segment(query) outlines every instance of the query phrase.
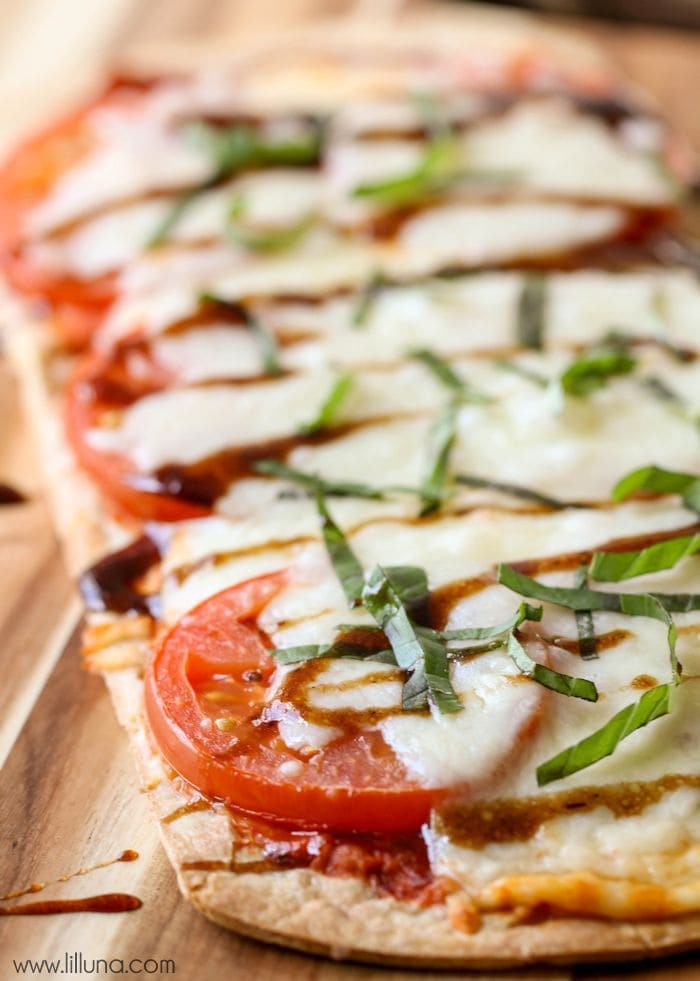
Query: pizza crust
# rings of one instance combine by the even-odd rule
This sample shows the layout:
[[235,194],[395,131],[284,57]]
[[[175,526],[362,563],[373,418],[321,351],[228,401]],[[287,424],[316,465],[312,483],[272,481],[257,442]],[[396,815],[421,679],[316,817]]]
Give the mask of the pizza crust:
[[[305,868],[249,874],[221,869],[192,869],[192,865],[225,864],[233,858],[234,843],[227,816],[215,805],[186,812],[194,797],[166,771],[163,759],[153,747],[143,711],[142,664],[148,652],[147,639],[134,639],[130,616],[105,616],[117,662],[128,665],[103,672],[120,724],[127,730],[143,788],[158,824],[163,845],[175,869],[182,895],[209,919],[246,936],[330,957],[414,967],[471,968],[503,968],[534,963],[563,963],[659,957],[696,947],[700,942],[700,914],[659,922],[633,923],[577,918],[551,918],[535,925],[514,924],[512,914],[485,914],[480,930],[470,934],[451,925],[449,903],[424,907],[380,895],[359,879],[330,877]],[[74,576],[101,555],[122,546],[132,535],[110,517],[93,485],[80,473],[68,448],[61,422],[61,381],[71,366],[55,348],[50,324],[32,315],[25,305],[9,299],[8,350],[19,376],[28,417],[34,430],[56,526],[63,543],[67,565]],[[450,11],[450,26],[435,27],[431,33],[454,46],[454,11]],[[140,65],[158,63],[159,53],[153,51],[136,59]],[[513,16],[513,36],[522,39],[523,19]],[[601,68],[587,45],[582,46],[593,64]],[[424,25],[413,32],[425,43]],[[167,820],[183,808],[185,812],[175,820]],[[561,35],[546,31],[558,44]]]

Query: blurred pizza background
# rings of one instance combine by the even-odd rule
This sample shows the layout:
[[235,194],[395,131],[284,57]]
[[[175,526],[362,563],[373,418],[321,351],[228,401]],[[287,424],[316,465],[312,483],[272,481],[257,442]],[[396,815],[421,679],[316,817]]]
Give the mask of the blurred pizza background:
[[377,22],[417,16],[427,10],[484,16],[518,17],[528,7],[548,21],[591,35],[611,52],[635,80],[639,80],[659,98],[668,114],[700,145],[700,127],[695,94],[700,77],[700,0],[513,0],[479,4],[450,0],[228,0],[99,0],[98,4],[78,0],[4,0],[0,5],[0,146],[37,119],[45,118],[59,106],[89,90],[106,65],[132,51],[167,41],[192,43],[209,37],[239,45],[247,37],[298,25],[340,21],[346,17]]

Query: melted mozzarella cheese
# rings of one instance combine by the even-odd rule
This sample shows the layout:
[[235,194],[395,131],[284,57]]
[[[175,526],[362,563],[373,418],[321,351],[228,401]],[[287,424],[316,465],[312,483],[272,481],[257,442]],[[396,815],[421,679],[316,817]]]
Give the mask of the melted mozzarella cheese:
[[[699,458],[695,427],[635,379],[613,380],[606,388],[584,399],[568,398],[561,401],[555,390],[542,390],[521,377],[502,371],[490,361],[459,359],[454,367],[493,402],[460,407],[457,423],[458,437],[452,456],[453,471],[526,486],[568,500],[603,500],[619,476],[652,460],[671,469],[682,469]],[[255,445],[290,437],[314,417],[337,377],[332,371],[316,369],[277,381],[171,389],[141,399],[123,413],[118,425],[93,430],[90,439],[93,446],[128,455],[141,470],[152,471],[167,463],[192,463],[229,447]],[[373,474],[391,473],[391,481],[375,478],[372,482],[420,486],[429,464],[430,430],[446,399],[446,392],[422,365],[412,364],[354,373],[354,389],[341,406],[336,422],[359,425],[318,444],[301,443],[288,454],[291,465],[309,472],[319,472],[331,479],[353,479],[357,459]],[[670,378],[685,380],[679,391],[695,399],[700,370],[696,364],[668,370]],[[569,361],[558,353],[539,359],[541,373],[555,379]]]

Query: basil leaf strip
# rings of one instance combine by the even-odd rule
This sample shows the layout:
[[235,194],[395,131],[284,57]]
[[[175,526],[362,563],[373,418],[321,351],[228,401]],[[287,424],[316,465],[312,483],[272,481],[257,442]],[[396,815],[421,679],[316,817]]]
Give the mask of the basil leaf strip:
[[672,471],[653,465],[649,465],[631,472],[619,480],[613,489],[612,494],[613,501],[619,502],[627,498],[637,491],[650,491],[660,494],[679,494],[685,506],[700,513],[700,478],[694,475],[681,472]]
[[460,149],[458,140],[450,133],[443,133],[433,138],[426,146],[422,158],[414,169],[403,175],[379,181],[358,185],[352,192],[352,197],[367,199],[388,207],[402,207],[407,206],[446,189],[460,177],[459,165]]
[[166,242],[184,214],[199,195],[217,186],[223,178],[217,173],[194,187],[179,194],[174,200],[172,204],[145,243],[145,249],[151,249],[161,246]]
[[529,274],[525,278],[518,302],[517,313],[517,337],[518,343],[521,347],[538,350],[542,350],[547,297],[547,290],[545,277],[540,274]]
[[321,521],[322,534],[325,546],[337,577],[351,607],[358,605],[362,596],[364,581],[364,573],[361,565],[343,533],[333,520],[327,509],[322,493],[317,490],[316,495],[316,505]]
[[[678,678],[680,672],[675,653],[676,629],[664,601],[677,599],[663,594],[640,593],[634,594],[598,592],[590,589],[577,588],[549,587],[525,575],[506,565],[500,564],[497,575],[498,581],[518,594],[575,610],[604,610],[623,613],[627,615],[647,617],[658,620],[666,625],[671,663],[674,679]],[[700,609],[700,594],[695,598]]]
[[261,356],[264,372],[270,375],[280,375],[283,370],[280,363],[276,338],[265,326],[245,305],[237,301],[228,299],[209,292],[202,292],[199,297],[200,302],[219,308],[228,314],[240,319],[243,325],[248,328],[255,340]]
[[601,728],[538,766],[536,772],[538,786],[542,786],[561,779],[588,767],[614,752],[620,742],[635,731],[655,720],[669,713],[673,684],[663,684],[646,691],[639,700],[627,706],[615,715]]
[[371,651],[361,645],[335,641],[331,644],[319,645],[304,645],[285,648],[277,648],[270,651],[270,655],[280,664],[285,665],[299,663],[320,658],[346,658],[366,660],[376,660],[389,653],[393,662],[393,652]]
[[431,428],[428,440],[429,463],[426,475],[421,486],[423,505],[419,515],[424,516],[438,509],[447,495],[450,455],[456,439],[457,431],[457,406],[450,402],[442,411]]
[[322,143],[322,129],[319,124],[309,134],[285,141],[276,141],[264,137],[255,128],[242,124],[221,128],[199,121],[187,125],[184,130],[186,138],[205,153],[212,163],[212,174],[195,186],[181,193],[174,201],[169,211],[148,240],[147,247],[155,247],[165,242],[185,212],[198,196],[222,183],[241,171],[252,167],[277,165],[298,166],[316,163],[320,158]]
[[679,561],[700,551],[700,534],[680,536],[656,543],[643,549],[620,552],[597,552],[593,557],[590,569],[591,578],[600,581],[616,582],[638,576],[673,568]]
[[436,638],[424,633],[419,629],[417,633],[423,652],[423,659],[417,666],[405,683],[402,692],[402,706],[404,710],[417,710],[425,707],[430,698],[442,714],[450,714],[462,711],[463,706],[452,686],[449,676],[449,662],[444,645]]
[[570,364],[560,377],[559,382],[561,389],[568,395],[575,397],[584,397],[605,386],[611,377],[629,374],[637,367],[637,359],[627,351],[614,346],[606,347],[602,346],[583,353]]
[[[575,615],[579,646],[579,656],[585,660],[597,659],[597,643],[592,612],[591,610],[576,610]],[[584,564],[579,569],[576,576],[575,589],[588,588],[588,567]]]
[[309,422],[299,426],[299,433],[303,435],[311,435],[329,428],[334,422],[340,409],[350,393],[354,385],[354,378],[348,373],[344,373],[338,376],[323,401],[316,415]]
[[505,358],[499,358],[494,360],[494,365],[504,371],[520,376],[541,388],[546,389],[550,384],[550,380],[545,376],[511,359]]
[[424,571],[416,567],[400,567],[398,579],[396,570],[386,570],[377,565],[366,582],[362,596],[363,604],[387,636],[399,666],[418,673],[416,678],[408,680],[405,694],[402,698],[404,707],[416,708],[424,705],[428,694],[441,713],[459,712],[463,707],[451,684],[446,646],[430,631],[426,631],[414,624],[406,608],[405,601],[427,595],[427,582]]
[[389,283],[382,272],[378,270],[374,272],[367,283],[358,295],[358,302],[351,319],[351,326],[355,328],[365,327],[372,309],[380,293]]
[[487,627],[472,627],[449,630],[439,632],[439,636],[446,641],[467,640],[488,640],[509,633],[525,620],[538,621],[542,618],[542,607],[533,607],[526,603],[521,603],[515,614],[503,622]]
[[576,502],[566,502],[540,493],[521,486],[460,473],[454,477],[455,482],[470,487],[490,489],[542,505],[553,510],[560,510],[568,508],[578,508],[583,506]]
[[513,630],[508,636],[508,653],[521,672],[545,687],[561,694],[594,702],[598,700],[598,693],[594,683],[585,679],[573,677],[554,670],[533,660],[527,653],[517,638]]
[[349,497],[355,497],[373,500],[383,500],[387,494],[383,489],[360,483],[326,480],[315,474],[303,472],[273,458],[266,458],[253,462],[252,469],[256,472],[264,475],[277,477],[299,485],[311,493],[321,492],[324,496]]
[[246,207],[245,198],[238,194],[232,201],[227,212],[225,230],[226,236],[233,242],[252,252],[263,253],[278,252],[290,249],[302,239],[314,224],[315,216],[306,215],[290,225],[281,227],[258,227],[245,223],[244,218]]
[[457,374],[451,365],[429,349],[415,349],[408,352],[409,357],[419,361],[425,365],[430,371],[444,386],[450,390],[459,401],[481,404],[490,404],[496,401],[493,397],[480,392],[472,387]]

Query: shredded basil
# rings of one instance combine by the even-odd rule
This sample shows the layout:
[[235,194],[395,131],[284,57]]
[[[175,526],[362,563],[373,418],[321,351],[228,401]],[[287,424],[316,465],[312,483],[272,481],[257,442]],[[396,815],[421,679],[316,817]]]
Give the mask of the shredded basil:
[[626,707],[614,716],[599,730],[539,766],[537,770],[538,785],[542,785],[562,778],[587,767],[613,752],[620,741],[632,732],[670,711],[671,690],[681,682],[681,669],[676,656],[677,631],[664,600],[675,599],[661,594],[628,594],[602,593],[585,588],[573,589],[546,586],[502,564],[498,570],[498,580],[516,593],[576,610],[611,610],[634,616],[643,616],[658,620],[666,625],[672,676],[671,682],[649,690],[638,701]]
[[460,473],[454,477],[455,482],[470,487],[490,489],[500,492],[556,510],[560,510],[568,508],[579,508],[583,506],[576,502],[566,502],[521,486]]
[[321,521],[322,532],[324,543],[335,572],[351,607],[357,606],[361,599],[364,583],[364,575],[362,567],[343,533],[333,520],[328,510],[322,492],[316,491],[316,505]]
[[213,293],[205,292],[199,296],[200,302],[217,307],[240,320],[243,325],[248,329],[255,340],[260,353],[264,371],[270,375],[279,375],[283,373],[276,340],[274,334],[241,302],[225,298]]
[[631,578],[672,568],[682,559],[700,551],[700,534],[679,536],[655,543],[643,549],[620,552],[598,552],[593,557],[590,570],[591,577],[598,581],[616,582]]
[[452,401],[442,411],[431,428],[428,439],[428,451],[429,461],[425,476],[421,486],[421,495],[423,504],[420,514],[425,516],[438,509],[447,495],[450,455],[456,439],[458,407]]
[[545,277],[540,274],[532,274],[526,275],[518,301],[517,314],[517,341],[520,346],[531,349],[542,350],[543,344],[547,298],[547,289]]
[[627,474],[618,481],[612,491],[612,498],[615,502],[619,502],[639,491],[649,491],[659,494],[680,494],[684,505],[690,509],[700,513],[700,477],[687,473],[672,471],[653,465],[648,465]]
[[[585,660],[595,659],[598,657],[593,615],[591,610],[575,610],[575,617],[579,642],[579,656]],[[578,570],[575,582],[575,589],[588,588],[588,567],[584,564]]]
[[663,380],[655,376],[649,376],[641,381],[644,388],[684,420],[692,425],[697,429],[700,428],[700,416],[694,412],[688,402],[671,389]]
[[545,687],[558,693],[594,702],[598,700],[598,694],[595,684],[587,679],[577,678],[561,673],[535,661],[529,656],[517,638],[513,630],[508,636],[508,653],[521,672]]
[[[609,593],[583,588],[551,587],[531,578],[507,565],[501,564],[498,568],[498,581],[520,595],[565,607],[572,610],[602,610],[634,616],[650,617],[659,620],[668,625],[670,621],[669,611],[678,612],[678,597],[674,594],[652,593]],[[689,598],[689,594],[677,594],[682,597],[683,611],[694,606],[688,607],[685,602]],[[695,598],[700,609],[700,593]]]
[[311,435],[327,429],[334,423],[339,412],[354,386],[354,378],[348,373],[343,373],[337,377],[314,417],[307,423],[300,426],[298,431],[303,435]]
[[227,212],[225,232],[230,240],[250,251],[264,253],[284,251],[290,249],[300,242],[315,222],[315,215],[306,215],[290,225],[282,227],[256,227],[246,223],[244,219],[247,203],[242,195],[237,195],[232,201]]
[[165,242],[185,212],[199,195],[219,185],[241,171],[249,168],[280,165],[297,166],[317,163],[320,157],[322,144],[322,129],[320,125],[315,126],[310,132],[294,139],[280,141],[266,138],[250,125],[238,124],[222,128],[200,121],[188,124],[184,129],[185,138],[204,152],[212,165],[212,174],[194,187],[182,192],[174,201],[169,211],[152,234],[147,243],[147,247],[155,247]]
[[379,269],[372,274],[366,285],[363,287],[358,296],[358,301],[351,319],[351,324],[353,328],[362,328],[366,325],[373,307],[382,290],[386,288],[388,282],[383,273]]
[[634,732],[655,720],[669,713],[673,684],[663,684],[646,691],[639,700],[627,706],[615,715],[601,728],[538,766],[536,772],[538,785],[542,786],[561,779],[588,767],[613,753],[621,741]]
[[550,381],[547,377],[511,359],[505,358],[499,358],[494,361],[495,366],[501,369],[522,377],[541,388],[545,389],[549,387]]
[[425,198],[446,190],[460,178],[460,152],[459,141],[450,133],[441,133],[430,140],[427,144],[421,159],[414,169],[401,176],[359,185],[352,192],[353,197],[367,199],[387,207],[402,207],[411,205]]
[[331,644],[319,645],[304,645],[286,648],[277,648],[270,651],[271,656],[280,664],[285,665],[299,663],[320,658],[345,658],[367,660],[378,660],[381,654],[383,660],[388,652],[393,660],[393,653],[389,651],[374,651],[368,652],[367,648],[357,644],[352,644],[340,641],[335,641]]
[[536,621],[542,620],[542,607],[533,607],[526,603],[521,603],[515,614],[506,620],[494,625],[486,627],[470,627],[438,632],[441,638],[448,641],[467,640],[488,640],[509,633],[525,620]]
[[417,598],[427,596],[427,582],[424,571],[416,567],[402,567],[400,583],[396,578],[396,571],[376,566],[366,582],[362,597],[364,605],[388,638],[398,665],[412,673],[403,688],[402,703],[404,708],[412,709],[423,708],[431,700],[442,714],[461,711],[463,707],[449,680],[449,665],[446,645],[431,631],[417,626],[409,614],[407,597],[412,597],[414,606]]
[[387,490],[356,482],[335,481],[325,480],[316,474],[308,473],[293,468],[282,462],[272,458],[254,461],[252,467],[255,472],[268,476],[272,476],[289,481],[303,487],[305,491],[312,493],[321,492],[324,496],[349,497],[355,497],[373,500],[380,500],[385,498]]
[[434,352],[425,348],[408,351],[410,357],[423,363],[436,378],[447,388],[452,392],[455,398],[462,402],[481,404],[490,404],[496,401],[493,397],[478,391],[460,377],[449,363],[440,357]]
[[559,378],[559,385],[565,394],[575,397],[584,397],[604,387],[611,377],[629,374],[637,367],[637,360],[626,350],[612,345],[593,348],[583,353],[572,362]]

